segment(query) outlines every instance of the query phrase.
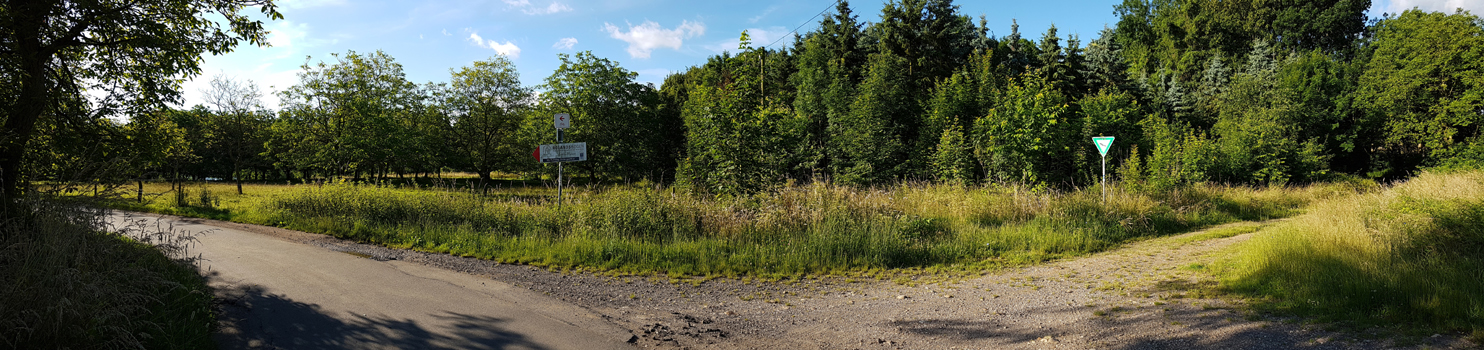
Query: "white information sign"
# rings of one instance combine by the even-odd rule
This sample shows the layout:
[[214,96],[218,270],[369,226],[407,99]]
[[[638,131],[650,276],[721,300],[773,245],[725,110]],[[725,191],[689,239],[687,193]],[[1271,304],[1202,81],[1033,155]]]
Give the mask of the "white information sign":
[[554,115],[554,125],[556,129],[565,129],[570,127],[571,116],[566,113],[559,113]]
[[585,142],[573,143],[550,144],[540,145],[537,151],[537,157],[541,163],[587,161],[587,151]]

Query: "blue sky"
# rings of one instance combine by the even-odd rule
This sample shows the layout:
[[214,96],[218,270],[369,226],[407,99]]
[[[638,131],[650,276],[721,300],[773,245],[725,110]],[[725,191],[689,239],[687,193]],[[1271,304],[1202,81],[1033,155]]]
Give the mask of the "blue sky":
[[[448,81],[449,71],[502,53],[514,59],[524,85],[539,85],[557,66],[557,54],[584,51],[619,62],[624,68],[639,73],[638,81],[659,84],[666,74],[704,63],[707,57],[736,48],[740,32],[749,30],[755,46],[780,40],[773,47],[787,45],[796,26],[801,33],[817,28],[821,10],[833,10],[834,0],[681,1],[669,0],[437,0],[415,1],[375,0],[283,0],[279,4],[284,20],[267,22],[272,47],[239,46],[232,54],[204,57],[202,75],[183,84],[187,107],[200,102],[200,91],[215,74],[255,82],[265,94],[264,103],[276,110],[279,100],[273,93],[296,83],[300,66],[306,62],[333,61],[332,53],[385,51],[403,66],[408,79],[416,83]],[[1103,27],[1116,25],[1113,6],[1122,0],[959,0],[960,12],[977,18],[983,13],[995,37],[1008,35],[1012,19],[1017,19],[1023,36],[1036,40],[1053,23],[1063,38],[1078,33],[1084,45],[1096,37]],[[1484,14],[1484,0],[1374,0],[1372,14],[1416,7],[1432,10],[1460,7]],[[882,0],[851,1],[852,8],[862,22],[878,22]]]

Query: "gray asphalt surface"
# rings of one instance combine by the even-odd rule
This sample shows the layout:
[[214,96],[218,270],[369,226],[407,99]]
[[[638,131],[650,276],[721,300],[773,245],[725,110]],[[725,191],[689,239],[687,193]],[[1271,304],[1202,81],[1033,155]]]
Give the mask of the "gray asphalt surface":
[[109,221],[115,229],[127,226],[202,232],[188,254],[202,258],[200,265],[223,304],[218,342],[223,349],[603,349],[634,349],[628,342],[633,335],[585,309],[496,280],[395,260],[383,261],[294,242],[290,239],[235,229],[231,223],[116,211]]

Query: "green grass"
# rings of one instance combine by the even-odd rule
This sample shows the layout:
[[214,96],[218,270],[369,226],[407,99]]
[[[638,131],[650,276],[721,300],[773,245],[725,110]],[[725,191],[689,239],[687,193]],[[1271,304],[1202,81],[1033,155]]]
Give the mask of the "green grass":
[[[157,195],[143,204],[119,202],[120,208],[205,217],[277,226],[397,247],[558,268],[592,268],[611,272],[679,276],[752,276],[780,278],[822,274],[880,275],[883,270],[913,273],[968,272],[1003,266],[1024,265],[1107,250],[1133,240],[1185,232],[1222,223],[1290,216],[1313,200],[1346,191],[1336,186],[1262,189],[1201,185],[1154,193],[1111,191],[1105,204],[1098,189],[1067,192],[1037,192],[1018,187],[962,187],[914,183],[866,190],[822,184],[799,185],[749,196],[729,197],[699,196],[652,184],[570,188],[564,207],[556,209],[551,189],[527,187],[507,188],[482,196],[451,190],[330,183],[325,185],[249,186],[241,197],[228,185],[189,185],[185,196]],[[167,193],[165,186],[151,184],[146,193]],[[194,200],[201,192],[211,192],[214,200]]]
[[182,246],[180,241],[144,243],[95,229],[101,214],[75,205],[41,202],[27,217],[9,218],[0,230],[0,343],[12,348],[29,349],[73,348],[78,349],[109,348],[191,349],[215,348],[211,335],[216,321],[210,306],[212,292],[191,264],[168,257],[166,253],[180,255]]
[[1362,326],[1389,325],[1429,332],[1443,330],[1484,332],[1484,172],[1448,174],[1427,173],[1383,191],[1340,197],[1318,203],[1308,213],[1260,231],[1253,239],[1230,249],[1215,270],[1222,280],[1221,290],[1254,298],[1260,308],[1317,317],[1324,321],[1342,321]]

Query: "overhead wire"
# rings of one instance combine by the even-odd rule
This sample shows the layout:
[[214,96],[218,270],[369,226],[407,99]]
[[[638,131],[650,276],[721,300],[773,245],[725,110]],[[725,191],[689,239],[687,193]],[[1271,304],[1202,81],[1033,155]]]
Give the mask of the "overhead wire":
[[[843,0],[837,0],[828,7],[798,26],[789,33],[797,35],[799,29],[806,25],[813,22],[815,18],[818,18],[829,12],[830,8],[836,7]],[[789,35],[781,36],[773,42],[769,44],[764,46],[764,48],[773,46],[788,36]]]

